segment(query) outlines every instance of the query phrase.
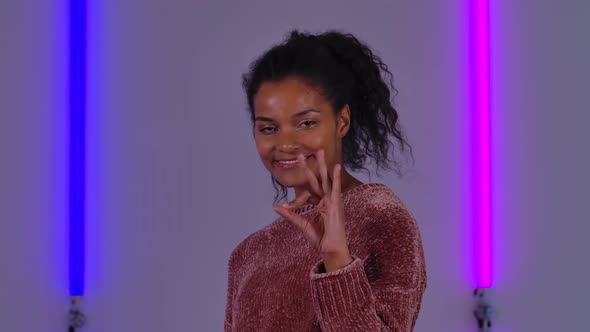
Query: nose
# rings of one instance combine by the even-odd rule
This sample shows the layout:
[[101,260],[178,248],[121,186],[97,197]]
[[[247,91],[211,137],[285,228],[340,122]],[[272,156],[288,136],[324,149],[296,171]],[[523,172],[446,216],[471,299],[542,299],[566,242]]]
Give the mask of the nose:
[[276,146],[279,151],[286,153],[291,153],[298,150],[299,146],[298,139],[297,141],[296,135],[293,134],[288,132],[282,132],[277,135],[277,137]]

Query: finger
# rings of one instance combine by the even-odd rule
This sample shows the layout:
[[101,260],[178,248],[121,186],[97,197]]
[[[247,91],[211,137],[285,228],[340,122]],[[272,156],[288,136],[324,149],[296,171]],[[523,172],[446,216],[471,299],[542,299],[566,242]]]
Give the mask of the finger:
[[318,236],[314,228],[309,221],[285,208],[278,206],[274,206],[273,208],[275,211],[302,231],[305,237],[313,243],[317,243],[318,239]]
[[304,157],[302,153],[298,155],[298,160],[306,175],[309,181],[312,190],[317,196],[321,197],[323,196],[323,192],[319,184],[318,180],[316,176],[313,172],[307,165]]
[[323,149],[318,150],[318,157],[321,176],[323,191],[325,195],[330,195],[330,187],[326,164],[325,159],[325,153]]
[[333,177],[332,190],[332,198],[334,202],[339,202],[337,201],[341,199],[341,164],[336,164],[334,167]]
[[283,207],[290,208],[296,208],[306,203],[308,200],[312,195],[309,191],[305,190],[297,197],[292,201],[282,205]]

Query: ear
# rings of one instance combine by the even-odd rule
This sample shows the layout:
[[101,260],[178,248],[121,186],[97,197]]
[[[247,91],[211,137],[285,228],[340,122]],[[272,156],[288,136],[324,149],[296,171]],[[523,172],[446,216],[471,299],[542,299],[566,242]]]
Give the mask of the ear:
[[342,109],[340,113],[337,116],[337,130],[336,130],[338,138],[342,139],[347,133],[349,129],[350,125],[350,108],[348,104],[345,104]]

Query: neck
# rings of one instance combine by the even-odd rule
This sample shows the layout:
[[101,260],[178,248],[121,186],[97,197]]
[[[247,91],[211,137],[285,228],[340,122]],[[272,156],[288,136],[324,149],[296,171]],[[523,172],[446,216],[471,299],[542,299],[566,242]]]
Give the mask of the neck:
[[[342,167],[341,178],[341,194],[357,186],[362,184],[362,182],[355,178],[351,175]],[[298,187],[294,188],[295,192],[295,196],[297,197],[305,190],[312,191],[308,184],[304,187]],[[316,204],[322,198],[314,195],[308,201],[308,203]],[[321,182],[320,185],[321,188]]]

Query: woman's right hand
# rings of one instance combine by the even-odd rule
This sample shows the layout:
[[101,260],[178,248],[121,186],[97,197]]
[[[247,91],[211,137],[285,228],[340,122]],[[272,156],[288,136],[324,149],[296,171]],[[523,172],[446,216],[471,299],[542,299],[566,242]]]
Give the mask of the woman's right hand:
[[293,200],[289,202],[282,205],[284,207],[290,209],[292,209],[300,207],[306,204],[317,204],[320,200],[320,199],[317,195],[313,195],[309,190],[304,190],[304,191],[300,193],[300,195]]

